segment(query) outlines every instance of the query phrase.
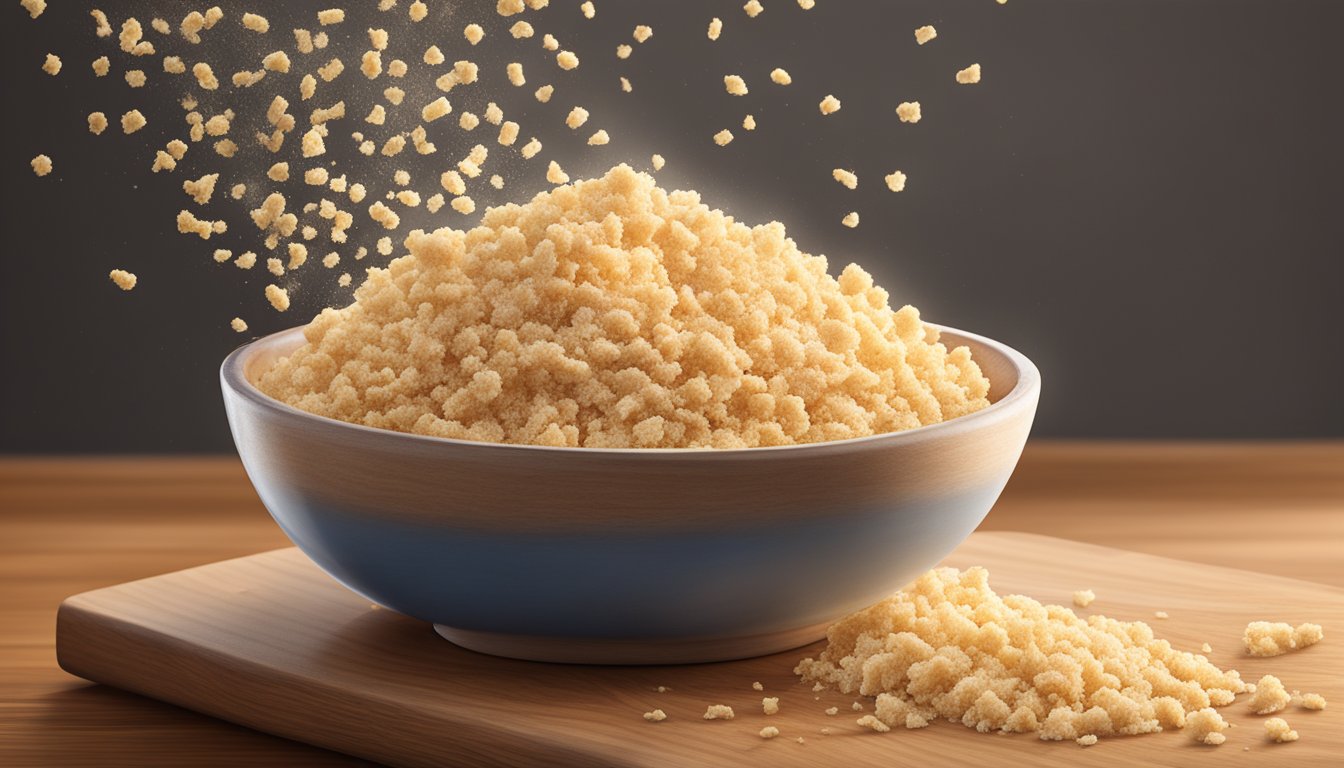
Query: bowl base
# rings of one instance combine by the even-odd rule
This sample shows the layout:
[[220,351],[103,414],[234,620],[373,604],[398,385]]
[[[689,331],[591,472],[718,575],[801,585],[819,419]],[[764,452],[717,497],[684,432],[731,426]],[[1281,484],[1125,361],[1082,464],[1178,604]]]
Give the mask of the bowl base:
[[802,647],[824,638],[829,621],[815,625],[773,633],[734,637],[694,638],[663,640],[633,640],[539,637],[463,630],[437,624],[433,627],[439,635],[460,647],[490,655],[539,662],[606,665],[656,665],[719,662],[762,656]]

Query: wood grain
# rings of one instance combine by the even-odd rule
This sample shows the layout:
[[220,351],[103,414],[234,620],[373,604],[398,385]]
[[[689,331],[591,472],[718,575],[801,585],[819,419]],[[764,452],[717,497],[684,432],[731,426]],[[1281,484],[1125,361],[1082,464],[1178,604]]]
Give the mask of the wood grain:
[[[815,692],[792,676],[792,666],[821,646],[754,659],[709,665],[622,668],[537,664],[475,654],[442,641],[423,623],[374,607],[335,584],[292,547],[88,593],[65,601],[58,622],[58,651],[62,666],[77,674],[265,731],[398,766],[440,766],[586,764],[611,766],[726,765],[766,760],[777,766],[817,764],[881,765],[899,755],[930,767],[1019,760],[1043,765],[1210,764],[1246,747],[1268,758],[1290,757],[1296,765],[1321,764],[1344,751],[1344,716],[1340,709],[1284,713],[1303,738],[1290,746],[1270,744],[1243,700],[1224,711],[1236,727],[1223,748],[1192,747],[1181,734],[1109,739],[1086,751],[1074,744],[1044,744],[1032,737],[999,737],[942,722],[924,731],[876,735],[855,725],[854,697]],[[1210,641],[1213,662],[1242,669],[1251,680],[1272,671],[1289,685],[1344,702],[1344,645],[1328,642],[1276,659],[1247,659],[1239,647],[1240,631],[1250,619],[1316,620],[1328,627],[1344,626],[1344,589],[1024,534],[979,532],[948,559],[952,565],[987,565],[998,588],[1063,603],[1074,588],[1091,587],[1099,596],[1089,611],[1126,619],[1151,619],[1155,610],[1166,610],[1173,618],[1154,623],[1159,634],[1188,650]],[[709,704],[730,704],[739,716],[730,722],[705,722],[701,716]],[[760,710],[762,694],[780,697],[781,714],[766,717]],[[782,737],[766,743],[756,733],[767,724],[779,727]],[[658,706],[670,719],[650,725],[640,715]],[[824,715],[828,706],[840,706],[842,715]],[[765,694],[752,691],[752,681],[764,683]]]
[[[53,625],[57,603],[78,592],[288,545],[259,502],[235,457],[0,458],[0,713],[0,765],[121,766],[230,766],[271,763],[299,766],[362,765],[361,761],[259,733],[136,696],[79,681],[56,668]],[[1129,549],[1344,586],[1344,442],[1200,444],[1031,442],[1009,487],[980,530],[1026,530]]]

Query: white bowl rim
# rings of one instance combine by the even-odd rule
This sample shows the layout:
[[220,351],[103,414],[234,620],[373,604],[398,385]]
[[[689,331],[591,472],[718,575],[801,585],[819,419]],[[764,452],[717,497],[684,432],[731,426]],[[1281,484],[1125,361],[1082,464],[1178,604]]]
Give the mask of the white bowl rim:
[[331,428],[349,430],[393,440],[405,440],[424,445],[465,448],[480,452],[491,450],[522,455],[539,452],[588,456],[606,456],[693,459],[743,459],[755,456],[777,456],[781,453],[811,455],[912,445],[986,427],[1015,416],[1020,409],[1033,407],[1041,385],[1040,372],[1031,360],[1013,348],[984,336],[925,321],[942,334],[950,334],[992,349],[1006,358],[1018,375],[1014,387],[997,401],[978,411],[934,424],[898,431],[837,440],[789,445],[742,448],[625,448],[552,446],[474,441],[402,432],[343,421],[301,410],[266,395],[245,376],[248,361],[262,350],[291,344],[291,337],[301,337],[305,326],[296,326],[255,339],[238,347],[224,359],[220,373],[222,385],[235,394],[266,410],[317,422]]

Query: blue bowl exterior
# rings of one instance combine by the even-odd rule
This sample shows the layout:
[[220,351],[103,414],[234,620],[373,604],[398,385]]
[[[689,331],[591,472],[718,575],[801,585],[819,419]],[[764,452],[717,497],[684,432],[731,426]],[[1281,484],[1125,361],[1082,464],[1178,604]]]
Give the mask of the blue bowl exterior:
[[[225,405],[240,456],[264,504],[292,541],[334,578],[372,601],[414,617],[458,629],[522,636],[627,640],[738,637],[786,631],[833,620],[886,596],[943,558],[981,522],[1003,489],[1022,450],[1036,405],[1038,378],[1024,357],[1015,361],[1020,381],[989,410],[934,427],[837,443],[741,451],[596,451],[466,443],[374,430],[305,414],[266,398],[246,382],[247,346],[224,364]],[[298,339],[292,333],[282,341],[263,340],[292,350]]]

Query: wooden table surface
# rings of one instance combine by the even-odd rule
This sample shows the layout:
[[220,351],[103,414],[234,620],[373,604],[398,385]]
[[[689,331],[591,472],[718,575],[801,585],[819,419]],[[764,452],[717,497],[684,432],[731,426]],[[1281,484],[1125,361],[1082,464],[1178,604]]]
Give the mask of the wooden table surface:
[[[149,766],[275,764],[295,766],[361,765],[360,761],[251,731],[125,693],[88,684],[59,671],[53,654],[55,606],[73,593],[289,544],[262,508],[235,458],[126,458],[50,459],[0,458],[0,766]],[[1344,586],[1344,442],[1225,444],[1031,443],[1011,484],[981,529],[1030,531],[1127,549]]]

